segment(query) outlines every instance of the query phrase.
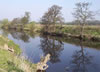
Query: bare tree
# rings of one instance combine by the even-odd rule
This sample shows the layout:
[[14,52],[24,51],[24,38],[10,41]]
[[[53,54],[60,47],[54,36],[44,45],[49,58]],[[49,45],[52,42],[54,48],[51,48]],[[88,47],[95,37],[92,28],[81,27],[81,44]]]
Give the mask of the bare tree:
[[63,18],[61,13],[61,9],[62,9],[60,6],[54,5],[52,7],[48,9],[48,10],[41,19],[41,23],[45,25],[45,29],[46,33],[48,31],[54,30],[52,31],[55,32],[56,26],[56,24],[61,24],[62,21],[63,23]]
[[12,25],[17,24],[15,25],[21,24],[21,19],[19,18],[14,18],[11,23]]
[[23,16],[21,20],[21,21],[23,25],[28,24],[30,20],[30,12],[25,12],[24,18]]
[[83,37],[84,32],[83,34],[84,31],[84,27],[87,23],[88,20],[93,18],[93,16],[94,16],[92,11],[90,11],[89,6],[90,8],[90,3],[86,2],[81,2],[83,3],[80,2],[76,4],[75,13],[74,11],[73,15],[76,19],[76,20],[80,26],[81,28],[81,30],[80,35],[82,39]]

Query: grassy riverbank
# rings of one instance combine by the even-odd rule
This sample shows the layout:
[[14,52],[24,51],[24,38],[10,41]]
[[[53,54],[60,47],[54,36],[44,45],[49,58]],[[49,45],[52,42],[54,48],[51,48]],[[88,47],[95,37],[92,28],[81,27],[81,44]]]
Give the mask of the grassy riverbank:
[[[21,51],[18,45],[17,45],[12,41],[0,35],[0,72],[35,72],[35,66],[36,68],[35,64],[30,63],[26,60],[23,58],[18,56],[21,52]],[[12,50],[14,51],[11,51]]]
[[[67,37],[81,38],[80,37],[81,29],[79,25],[64,25],[63,24],[62,29],[58,24],[55,29],[56,29],[55,32],[50,31],[52,32],[48,31],[48,33],[46,33],[47,34],[54,36]],[[87,40],[100,41],[100,25],[86,25],[85,27],[84,25],[84,29],[83,36],[84,34],[83,38],[84,37],[83,39]],[[44,33],[45,34],[45,32],[44,30],[43,32],[44,26],[45,25],[37,24],[27,24],[23,27],[25,28],[20,28],[20,26],[18,26],[15,28],[13,29],[19,30],[30,31],[34,33],[41,33],[39,34]],[[6,28],[4,29],[12,29],[10,28],[4,27]]]
[[[55,32],[48,32],[48,33],[46,33],[46,34],[52,35],[52,36],[59,36],[59,37],[71,37],[71,38],[79,38],[80,39],[80,33],[81,33],[81,29],[80,26],[77,25],[64,25],[62,26],[62,29],[60,29],[61,27],[58,26],[56,26],[56,29]],[[95,27],[94,25],[87,25],[87,26],[84,26],[84,31],[83,31],[83,40],[100,41],[100,26],[99,25],[98,26],[96,25]],[[44,34],[45,34],[45,33]]]
[[[88,25],[84,27],[84,33],[83,31],[84,35],[89,36],[93,36],[100,37],[100,26],[96,25],[97,26],[93,25]],[[81,30],[80,26],[76,25],[65,25],[64,27],[63,25],[62,33],[69,33],[73,35],[79,35],[80,34],[80,30]]]

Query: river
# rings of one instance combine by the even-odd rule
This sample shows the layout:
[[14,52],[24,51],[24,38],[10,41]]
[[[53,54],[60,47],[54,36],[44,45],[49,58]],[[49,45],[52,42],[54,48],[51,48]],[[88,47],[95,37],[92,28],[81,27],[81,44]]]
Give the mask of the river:
[[100,42],[98,46],[86,45],[81,41],[76,41],[76,42],[73,40],[67,40],[67,41],[63,38],[52,37],[48,36],[39,35],[29,32],[31,33],[22,32],[18,32],[11,30],[13,31],[0,31],[1,34],[8,37],[9,39],[14,41],[15,43],[19,45],[22,51],[22,54],[21,55],[25,57],[31,62],[34,63],[36,63],[40,61],[40,58],[43,54],[44,56],[49,53],[50,55],[51,53],[51,58],[49,62],[47,63],[49,66],[49,68],[45,71],[48,72],[100,72]]

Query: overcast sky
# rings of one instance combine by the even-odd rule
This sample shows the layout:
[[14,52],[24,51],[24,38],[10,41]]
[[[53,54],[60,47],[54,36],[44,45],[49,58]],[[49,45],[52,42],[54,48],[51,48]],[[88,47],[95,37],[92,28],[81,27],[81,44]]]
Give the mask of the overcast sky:
[[[0,20],[4,19],[5,18],[9,18],[7,19],[12,20],[14,18],[23,16],[25,11],[27,11],[31,13],[31,20],[38,21],[39,21],[41,17],[48,9],[50,7],[53,5],[58,5],[62,7],[63,7],[62,12],[63,16],[65,19],[65,21],[71,21],[73,20],[72,11],[73,13],[73,8],[75,8],[75,3],[80,2],[88,2],[92,3],[91,10],[95,11],[100,10],[100,0],[0,0]],[[97,14],[96,19],[100,20],[100,15],[99,17]]]

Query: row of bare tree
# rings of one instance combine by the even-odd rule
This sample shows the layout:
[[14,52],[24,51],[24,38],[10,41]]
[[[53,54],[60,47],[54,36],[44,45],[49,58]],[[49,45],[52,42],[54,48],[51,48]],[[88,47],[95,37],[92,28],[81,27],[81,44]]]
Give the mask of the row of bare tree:
[[[64,23],[64,19],[61,12],[62,7],[61,7],[57,5],[53,5],[52,7],[48,9],[48,10],[42,17],[40,22],[44,25],[43,32],[52,33],[56,33],[56,30],[60,30],[58,31],[61,32],[61,30],[63,27],[62,26]],[[77,24],[78,25],[80,25],[80,30],[81,28],[80,32],[80,36],[82,37],[84,33],[83,34],[84,30],[84,26],[88,23],[89,20],[93,19],[95,14],[91,11],[90,10],[90,6],[91,4],[87,2],[78,2],[80,3],[76,3],[76,7],[74,8],[74,12],[72,13],[73,17],[74,15],[75,21]],[[20,18],[14,18],[9,24],[8,20],[6,20],[2,21],[4,27],[9,26],[14,28],[15,27],[19,27],[23,28],[25,25],[30,23],[30,13],[28,12],[26,12],[24,16]]]
[[[62,7],[55,5],[52,6],[52,7],[48,9],[48,10],[43,16],[41,19],[41,23],[44,24],[44,32],[50,32],[48,33],[53,32],[57,31],[56,30],[56,26],[60,25],[58,26],[60,26],[59,31],[62,29],[62,25],[64,22],[64,17],[63,19],[61,11]],[[76,4],[76,8],[73,10],[75,10],[73,14],[72,12],[72,14],[76,20],[78,25],[80,25],[81,30],[80,33],[81,38],[83,35],[84,27],[87,23],[88,20],[93,19],[94,14],[92,13],[94,12],[90,11],[90,7],[89,9],[90,5],[90,3],[86,2],[84,2],[80,3],[82,2]]]

